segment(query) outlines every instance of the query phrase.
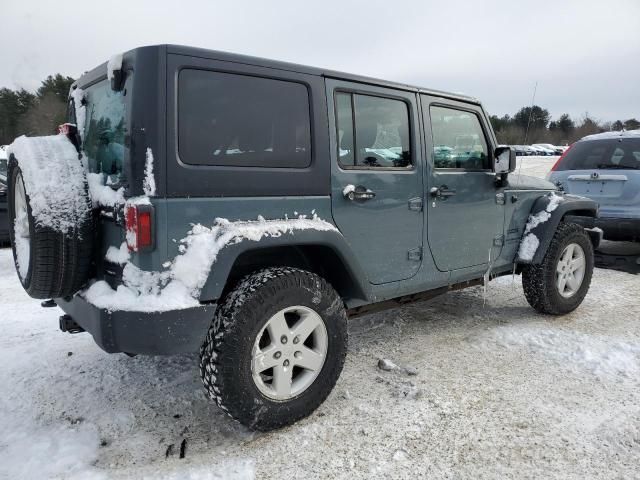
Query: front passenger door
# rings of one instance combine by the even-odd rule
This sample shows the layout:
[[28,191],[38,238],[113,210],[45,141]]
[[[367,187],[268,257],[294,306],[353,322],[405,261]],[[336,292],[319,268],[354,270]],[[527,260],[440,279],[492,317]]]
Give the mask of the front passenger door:
[[504,220],[504,195],[496,186],[496,177],[492,170],[492,152],[480,107],[459,102],[441,103],[439,99],[421,95],[427,144],[427,150],[430,155],[427,194],[428,242],[437,268],[442,271],[452,271],[463,269],[480,272],[486,270],[487,266],[500,255]]

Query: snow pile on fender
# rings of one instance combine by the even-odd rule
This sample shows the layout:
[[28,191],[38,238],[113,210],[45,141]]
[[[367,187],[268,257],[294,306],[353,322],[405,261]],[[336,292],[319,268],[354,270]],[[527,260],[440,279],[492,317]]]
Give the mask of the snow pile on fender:
[[106,281],[97,281],[81,294],[88,302],[101,309],[149,312],[156,312],[194,307],[199,305],[199,294],[205,283],[221,249],[230,244],[236,244],[245,240],[257,242],[264,237],[278,237],[285,234],[293,234],[298,231],[311,229],[321,231],[337,230],[335,226],[314,215],[308,219],[301,215],[298,219],[266,220],[260,216],[257,221],[243,221],[231,222],[227,219],[217,218],[211,228],[198,224],[194,225],[186,238],[181,240],[180,253],[168,265],[168,270],[161,272],[145,272],[128,261],[123,268],[123,283],[114,291]]
[[530,232],[539,225],[548,221],[551,217],[551,212],[557,209],[560,203],[564,200],[563,197],[553,192],[550,196],[549,202],[545,209],[534,215],[529,215],[528,221],[525,228],[524,235],[519,248],[518,255],[519,260],[526,261],[531,261],[533,258],[539,246],[540,242],[537,236],[533,233]]
[[65,135],[40,137],[18,137],[7,149],[8,156],[14,155],[22,172],[26,192],[29,197],[33,216],[37,224],[66,234],[89,216],[91,207],[86,194],[86,176],[76,148]]

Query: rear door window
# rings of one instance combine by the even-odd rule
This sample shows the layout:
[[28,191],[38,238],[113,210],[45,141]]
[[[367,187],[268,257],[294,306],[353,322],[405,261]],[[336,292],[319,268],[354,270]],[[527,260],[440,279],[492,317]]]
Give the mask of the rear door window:
[[345,93],[336,93],[336,104],[338,147],[338,157],[342,168],[410,168],[412,164],[412,156],[410,144],[409,123],[409,113],[407,104],[401,100],[368,95]]
[[185,69],[179,73],[178,90],[178,150],[181,161],[190,165],[303,168],[311,164],[311,141],[309,95],[306,86],[300,83],[253,76],[233,74],[205,70]]

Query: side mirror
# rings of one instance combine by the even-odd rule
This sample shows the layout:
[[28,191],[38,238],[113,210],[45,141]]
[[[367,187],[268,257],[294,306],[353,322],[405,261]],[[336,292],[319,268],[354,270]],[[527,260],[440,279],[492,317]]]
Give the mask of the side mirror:
[[496,147],[494,154],[494,158],[493,171],[497,174],[506,174],[515,171],[516,167],[516,154],[515,150],[508,146],[506,147]]

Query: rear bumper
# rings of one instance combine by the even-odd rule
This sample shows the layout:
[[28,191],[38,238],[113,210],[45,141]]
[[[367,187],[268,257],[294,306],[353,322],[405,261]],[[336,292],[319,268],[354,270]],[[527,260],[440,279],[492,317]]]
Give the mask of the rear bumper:
[[133,354],[161,355],[196,352],[202,344],[216,309],[216,304],[205,305],[187,309],[162,312],[149,312],[109,311],[100,309],[90,304],[77,294],[69,302],[61,298],[55,299],[58,306],[86,331],[90,333],[100,348],[109,353],[123,352]]
[[629,240],[627,241],[640,240],[640,218],[611,218],[604,217],[595,219],[595,225],[603,230],[605,239],[609,240],[620,241]]

